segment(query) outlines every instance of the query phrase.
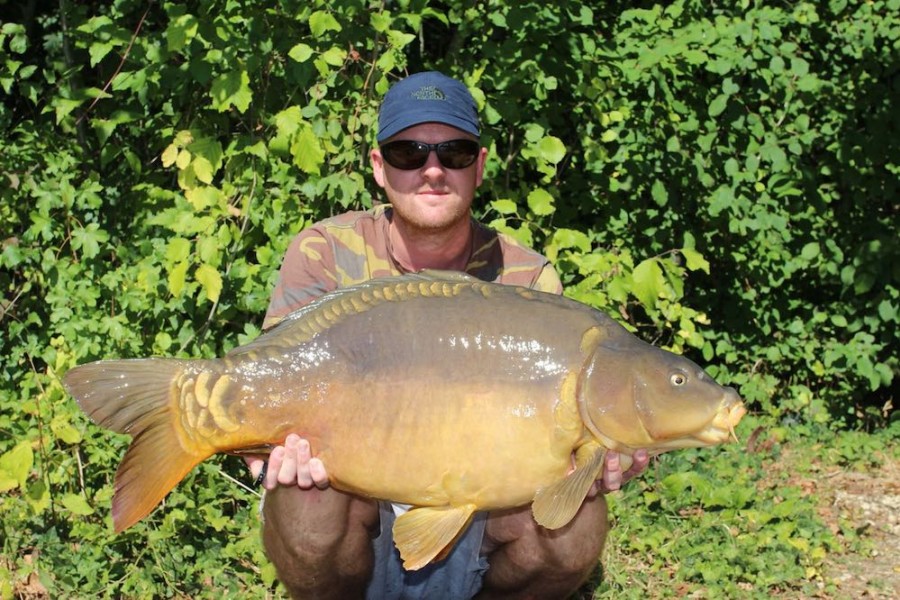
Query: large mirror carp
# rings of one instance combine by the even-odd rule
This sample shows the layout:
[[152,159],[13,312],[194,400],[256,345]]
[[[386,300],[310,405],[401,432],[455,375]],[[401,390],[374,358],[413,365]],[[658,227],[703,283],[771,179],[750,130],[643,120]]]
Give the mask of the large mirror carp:
[[428,272],[373,281],[331,293],[296,311],[254,341],[214,360],[145,359],[100,361],[72,368],[64,378],[65,386],[96,424],[134,437],[116,474],[112,512],[115,529],[120,532],[146,516],[193,467],[216,453],[245,453],[279,445],[291,431],[310,439],[313,454],[322,459],[335,488],[356,494],[414,506],[395,521],[394,536],[406,569],[422,568],[449,547],[477,511],[531,505],[536,522],[550,529],[562,527],[574,516],[602,469],[607,449],[629,455],[643,447],[652,455],[678,448],[707,446],[727,441],[746,410],[735,390],[720,386],[692,361],[645,343],[600,311],[564,297],[523,288],[482,282],[460,274]]

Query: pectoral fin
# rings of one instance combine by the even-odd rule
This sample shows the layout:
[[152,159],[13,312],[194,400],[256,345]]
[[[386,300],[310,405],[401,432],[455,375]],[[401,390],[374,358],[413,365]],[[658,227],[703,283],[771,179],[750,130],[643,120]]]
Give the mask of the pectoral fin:
[[472,504],[458,507],[426,507],[414,508],[396,519],[393,529],[394,540],[403,561],[403,565],[406,570],[416,570],[425,566],[441,554],[446,547],[452,544],[470,521],[476,507]]
[[549,529],[557,529],[565,525],[575,516],[593,483],[601,474],[604,464],[606,449],[598,444],[587,444],[576,450],[576,469],[565,478],[538,491],[533,499],[532,510],[536,522]]

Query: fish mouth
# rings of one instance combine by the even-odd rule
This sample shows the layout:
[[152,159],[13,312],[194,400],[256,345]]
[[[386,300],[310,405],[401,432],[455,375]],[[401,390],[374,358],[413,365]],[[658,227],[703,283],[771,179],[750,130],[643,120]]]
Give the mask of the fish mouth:
[[705,429],[695,434],[696,439],[706,444],[717,444],[732,440],[736,442],[739,441],[735,432],[735,428],[747,411],[746,407],[734,391],[729,388],[729,393],[723,401],[711,422]]

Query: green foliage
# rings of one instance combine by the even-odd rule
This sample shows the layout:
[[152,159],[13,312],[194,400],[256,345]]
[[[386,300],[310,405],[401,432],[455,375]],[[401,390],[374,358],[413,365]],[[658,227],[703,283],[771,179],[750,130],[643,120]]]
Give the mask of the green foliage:
[[[825,424],[871,429],[890,417],[897,375],[898,280],[896,86],[894,68],[899,29],[897,0],[810,3],[736,2],[723,7],[693,0],[658,3],[507,2],[341,1],[63,2],[49,6],[34,2],[0,4],[0,404],[0,506],[3,548],[1,597],[34,574],[53,596],[156,596],[265,595],[274,583],[255,533],[255,497],[221,475],[247,478],[239,461],[214,461],[195,471],[150,518],[122,535],[113,535],[108,514],[112,476],[126,443],[90,425],[62,388],[58,376],[77,363],[108,357],[218,355],[257,336],[282,254],[293,234],[315,219],[381,200],[366,166],[380,97],[406,71],[436,68],[464,79],[479,101],[490,159],[476,210],[486,221],[545,252],[558,267],[570,296],[608,311],[647,340],[692,356],[734,387],[772,424],[809,435]],[[704,513],[689,521],[692,535],[717,540],[736,551],[732,561],[747,584],[777,587],[810,568],[830,547],[811,520],[771,518],[747,532],[733,520],[754,506],[745,496],[754,483],[718,454],[677,457],[648,506],[679,516],[678,488],[699,496]],[[769,544],[794,562],[782,573],[765,572],[742,553],[754,544]],[[668,562],[666,535],[647,518],[640,533],[659,554],[655,569]],[[864,436],[833,449],[847,465],[866,461]],[[695,553],[679,561],[689,582],[714,576]],[[718,492],[713,468],[733,473],[735,483]],[[786,498],[805,515],[804,500]]]
[[826,557],[863,547],[852,526],[835,531],[823,523],[819,513],[831,504],[823,478],[853,467],[861,471],[876,470],[884,458],[896,459],[896,426],[871,435],[852,431],[836,433],[821,427],[807,436],[785,439],[779,431],[765,427],[767,420],[749,416],[741,428],[763,430],[763,450],[752,451],[737,444],[712,449],[663,454],[645,475],[618,494],[609,496],[614,527],[609,534],[605,576],[597,588],[596,598],[726,597],[731,598],[794,597],[820,596],[824,590],[830,598],[836,590],[826,568]]

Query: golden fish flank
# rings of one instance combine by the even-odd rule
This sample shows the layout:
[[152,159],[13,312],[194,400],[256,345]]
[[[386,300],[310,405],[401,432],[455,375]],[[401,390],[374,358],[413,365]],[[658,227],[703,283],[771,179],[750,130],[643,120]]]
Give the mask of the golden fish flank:
[[219,360],[146,359],[102,361],[76,367],[65,375],[65,384],[87,414],[100,425],[135,437],[118,470],[112,512],[117,532],[145,517],[193,467],[215,453],[240,453],[280,444],[291,431],[307,437],[329,472],[333,487],[355,494],[414,506],[395,521],[394,538],[407,569],[419,569],[447,550],[475,512],[531,504],[536,522],[548,528],[562,527],[574,516],[601,470],[607,449],[623,452],[623,463],[639,447],[655,454],[677,448],[703,446],[728,441],[745,410],[735,391],[718,385],[693,362],[646,344],[602,313],[562,296],[482,282],[455,273],[428,273],[368,282],[329,294],[286,317],[274,328]]

